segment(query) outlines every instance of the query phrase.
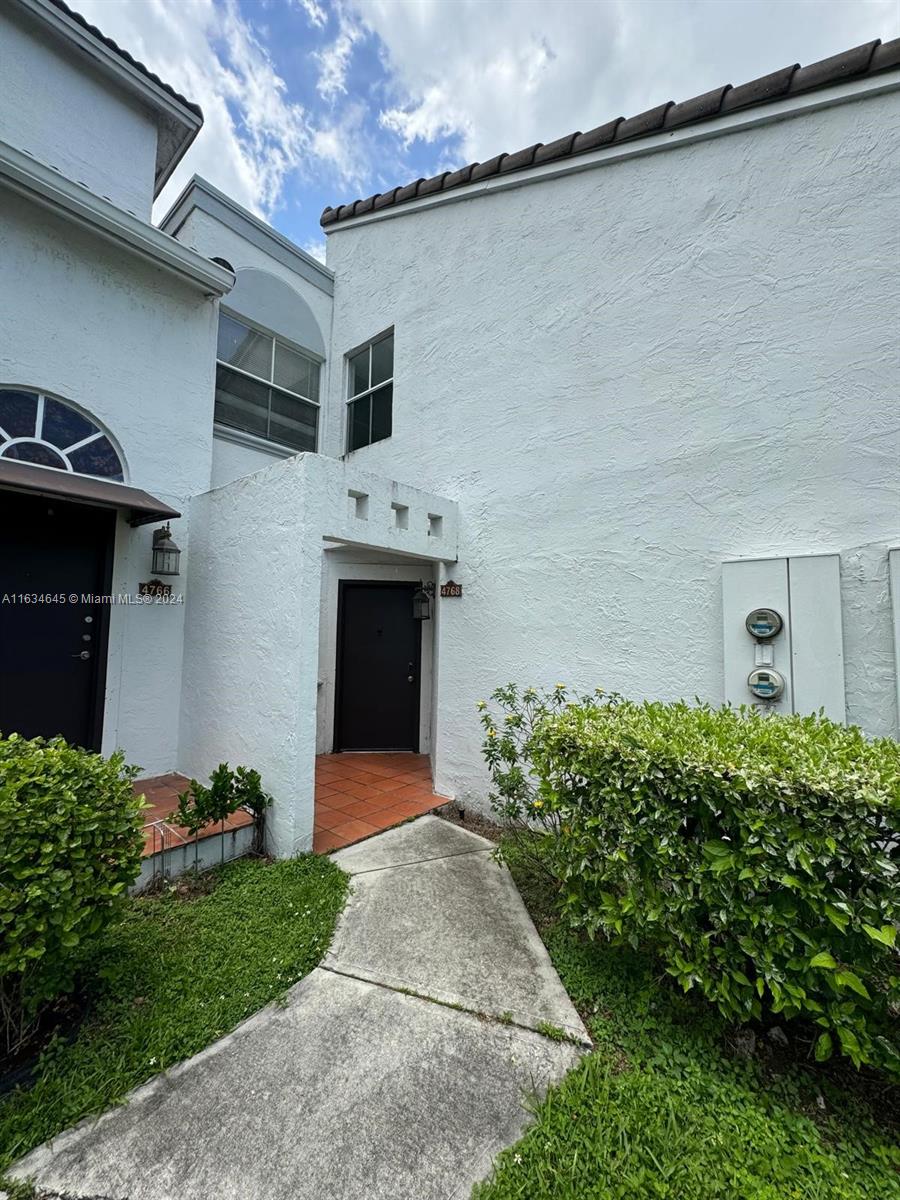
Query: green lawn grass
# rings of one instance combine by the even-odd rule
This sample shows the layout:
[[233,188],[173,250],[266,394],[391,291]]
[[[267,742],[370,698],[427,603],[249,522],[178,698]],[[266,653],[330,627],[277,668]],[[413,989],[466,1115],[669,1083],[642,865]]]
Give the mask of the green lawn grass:
[[511,867],[563,981],[587,1025],[597,1048],[534,1108],[536,1121],[519,1143],[499,1156],[493,1179],[474,1188],[473,1200],[834,1200],[894,1200],[900,1196],[900,1149],[891,1131],[890,1104],[897,1104],[898,1090],[885,1087],[877,1120],[856,1089],[844,1087],[822,1070],[795,1064],[776,1069],[729,1053],[725,1025],[709,1005],[676,992],[650,957],[585,942],[553,917],[549,885],[511,848]]
[[214,889],[191,900],[170,893],[129,901],[121,918],[106,932],[86,967],[88,977],[89,1016],[73,1041],[57,1040],[44,1051],[34,1083],[0,1099],[0,1176],[13,1160],[82,1118],[110,1106],[132,1088],[200,1050],[285,991],[317,965],[329,943],[347,892],[347,877],[326,858],[310,855],[271,864],[245,859],[219,869]]

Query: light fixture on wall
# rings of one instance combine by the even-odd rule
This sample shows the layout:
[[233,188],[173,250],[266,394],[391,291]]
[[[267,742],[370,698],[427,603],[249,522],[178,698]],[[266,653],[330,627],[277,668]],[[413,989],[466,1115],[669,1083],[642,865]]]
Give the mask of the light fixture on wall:
[[431,615],[431,608],[430,597],[434,596],[435,586],[432,581],[424,582],[420,581],[418,586],[413,596],[413,616],[415,620],[429,620]]
[[152,571],[153,575],[162,575],[177,576],[179,572],[179,560],[181,552],[172,539],[169,524],[153,532]]

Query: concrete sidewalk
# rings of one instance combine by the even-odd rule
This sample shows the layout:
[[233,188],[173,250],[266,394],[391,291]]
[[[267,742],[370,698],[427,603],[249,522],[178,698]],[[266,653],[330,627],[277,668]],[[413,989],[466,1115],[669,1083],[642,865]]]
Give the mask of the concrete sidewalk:
[[70,1196],[143,1200],[467,1200],[473,1183],[488,1174],[493,1155],[516,1139],[528,1121],[524,1103],[576,1064],[582,1048],[536,1032],[547,1022],[587,1046],[587,1035],[563,988],[508,873],[491,859],[491,843],[436,817],[424,817],[332,856],[353,878],[352,893],[326,960],[290,992],[285,1007],[269,1006],[202,1053],[133,1092],[127,1105],[76,1127],[19,1161],[14,1177],[36,1176],[38,1186]]

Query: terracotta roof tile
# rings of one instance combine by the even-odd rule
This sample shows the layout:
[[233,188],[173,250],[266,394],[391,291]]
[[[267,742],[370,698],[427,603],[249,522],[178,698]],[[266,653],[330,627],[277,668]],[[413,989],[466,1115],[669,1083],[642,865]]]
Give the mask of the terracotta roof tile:
[[798,68],[798,64],[793,64],[745,84],[729,88],[723,97],[720,111],[724,113],[755,104],[760,104],[778,99],[787,94],[793,75]]
[[581,130],[550,143],[542,145],[535,153],[534,165],[568,156],[571,152],[574,140],[580,136]]
[[599,148],[613,141],[618,127],[625,118],[619,117],[612,121],[588,131],[576,135],[571,148],[571,154],[575,155]]
[[675,101],[669,101],[664,104],[656,107],[634,117],[623,120],[619,123],[615,133],[616,142],[636,137],[645,136],[660,130],[663,126],[667,112],[674,106]]
[[321,218],[322,226],[330,226],[362,211],[378,210],[422,196],[429,195],[501,174],[506,174],[589,152],[616,142],[635,139],[709,120],[727,113],[776,100],[900,66],[900,38],[884,43],[877,39],[805,67],[793,64],[736,87],[725,85],[676,104],[670,101],[628,119],[620,117],[588,131],[569,134],[545,145],[538,143],[511,154],[501,154],[482,163],[476,163],[398,188],[373,198],[372,204],[365,208],[348,205],[325,209]]
[[474,164],[470,178],[471,183],[479,180],[498,173],[502,162],[507,156],[504,152],[485,162]]
[[531,166],[534,160],[535,153],[543,143],[537,143],[513,154],[506,155],[504,158],[500,168],[500,173],[505,173],[512,171],[523,169],[528,166]]
[[415,181],[402,187],[397,191],[394,203],[401,203],[415,197],[420,185],[426,181],[421,177]]
[[443,190],[447,190],[465,183],[469,182],[472,171],[476,164],[470,164],[466,166],[448,174],[443,183]]
[[664,127],[668,129],[703,120],[719,114],[724,94],[731,89],[729,84],[670,107],[666,114]]
[[792,77],[790,90],[792,94],[829,84],[840,83],[843,79],[863,74],[867,71],[875,48],[880,43],[872,41],[811,65],[799,68]]
[[870,73],[893,68],[900,66],[900,37],[890,41],[882,43],[875,48],[869,68]]
[[372,206],[374,210],[379,210],[394,203],[396,195],[401,189],[398,186],[384,193],[377,195]]
[[417,195],[422,196],[433,194],[441,190],[444,182],[449,172],[445,172],[423,181],[419,185]]

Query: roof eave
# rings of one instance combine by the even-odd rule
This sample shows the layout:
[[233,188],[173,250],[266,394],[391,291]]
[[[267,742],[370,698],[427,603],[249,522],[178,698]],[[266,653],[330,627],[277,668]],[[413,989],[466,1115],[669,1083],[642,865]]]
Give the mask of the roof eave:
[[324,234],[329,235],[369,224],[476,197],[487,192],[503,191],[621,161],[628,158],[674,149],[756,127],[790,119],[824,108],[900,89],[900,67],[869,76],[848,80],[844,83],[736,110],[675,128],[667,128],[622,142],[614,142],[580,154],[559,157],[553,161],[508,172],[494,172],[477,181],[464,182],[448,191],[437,190],[425,196],[416,196],[398,203],[390,197],[402,188],[395,188],[384,194],[386,203],[373,206],[371,197],[355,204],[365,205],[358,214],[342,216],[323,224]]
[[8,144],[0,142],[0,184],[115,245],[122,251],[146,260],[207,297],[221,297],[232,289],[235,278],[232,272],[209,260],[155,227],[100,197],[84,186],[70,180],[48,165]]

